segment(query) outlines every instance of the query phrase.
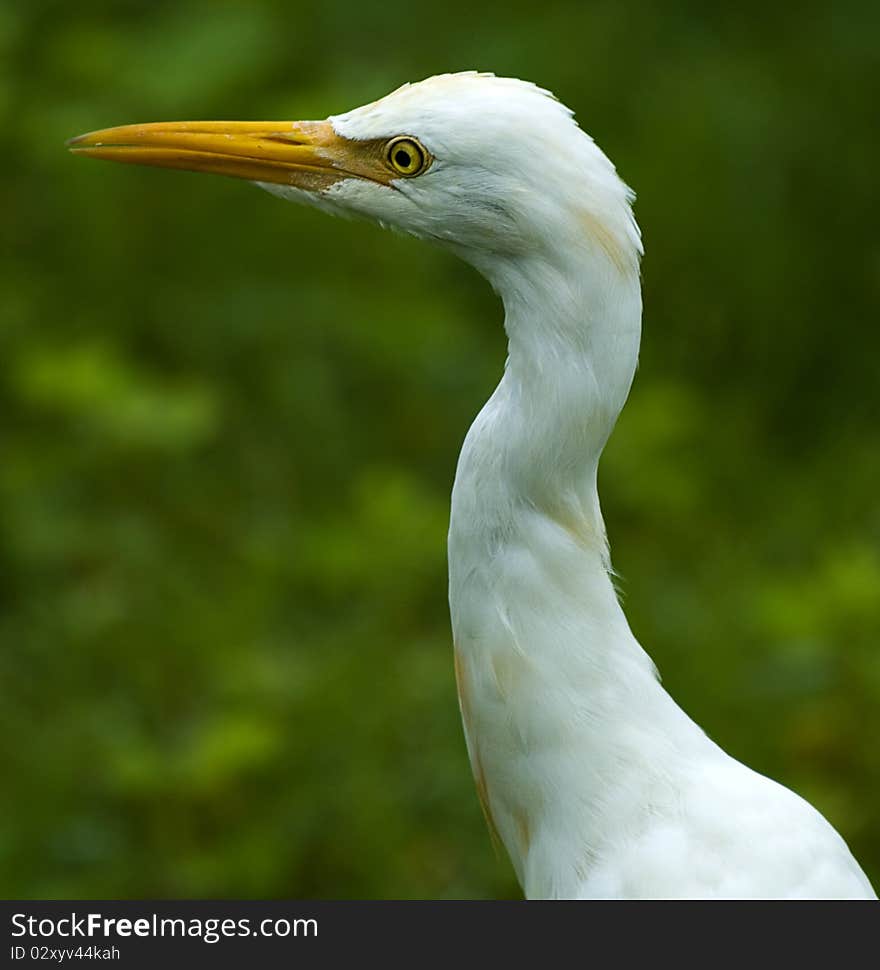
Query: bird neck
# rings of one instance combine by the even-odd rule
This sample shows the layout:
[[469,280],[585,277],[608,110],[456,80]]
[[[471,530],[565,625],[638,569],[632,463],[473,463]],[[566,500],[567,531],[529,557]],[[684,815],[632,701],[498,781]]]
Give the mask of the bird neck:
[[641,297],[636,257],[631,272],[625,272],[593,251],[558,251],[553,259],[537,258],[483,268],[503,300],[509,352],[502,381],[470,429],[461,454],[453,499],[453,532],[462,524],[470,534],[480,530],[488,536],[507,534],[524,516],[543,515],[579,536],[584,556],[593,556],[607,566],[604,528],[599,507],[596,480],[599,458],[626,399],[637,364],[640,337]]
[[[449,541],[450,595],[460,702],[470,758],[485,812],[504,843],[528,895],[573,893],[578,868],[624,822],[614,791],[663,770],[666,742],[650,741],[697,731],[659,686],[653,664],[631,634],[613,588],[596,485],[599,456],[628,393],[637,361],[641,306],[638,273],[622,273],[599,258],[580,262],[566,255],[553,264],[540,261],[497,272],[492,280],[505,303],[509,356],[503,378],[466,436],[455,480]],[[559,864],[558,852],[575,867]]]
[[510,452],[518,451],[534,473],[536,457],[546,456],[553,462],[539,469],[545,488],[562,493],[578,485],[578,479],[595,489],[595,471],[602,451],[628,395],[637,363],[640,339],[641,295],[637,269],[623,274],[606,261],[580,253],[559,253],[553,263],[544,259],[523,262],[496,281],[504,303],[509,352],[505,375],[506,389],[512,395],[509,416],[523,419],[508,425]]

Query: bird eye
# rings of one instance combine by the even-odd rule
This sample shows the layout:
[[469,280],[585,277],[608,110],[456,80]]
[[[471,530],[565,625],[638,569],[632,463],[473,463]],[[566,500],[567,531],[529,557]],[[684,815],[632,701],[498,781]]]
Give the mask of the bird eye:
[[419,175],[429,164],[430,156],[426,149],[417,141],[410,137],[402,136],[392,139],[386,146],[386,159],[390,167],[398,174],[405,177],[413,177]]

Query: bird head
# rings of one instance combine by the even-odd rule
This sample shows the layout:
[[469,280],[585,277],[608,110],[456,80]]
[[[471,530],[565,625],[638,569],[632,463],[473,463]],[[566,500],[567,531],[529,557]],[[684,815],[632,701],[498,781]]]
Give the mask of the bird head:
[[113,161],[221,174],[253,181],[274,194],[340,214],[361,216],[410,234],[445,244],[483,269],[488,262],[513,260],[563,246],[593,245],[621,268],[637,264],[641,246],[630,209],[631,194],[592,139],[577,126],[570,111],[548,92],[524,81],[475,72],[440,75],[400,88],[380,100],[322,121],[248,122],[179,122],[130,125],[91,132],[67,143],[74,153]]

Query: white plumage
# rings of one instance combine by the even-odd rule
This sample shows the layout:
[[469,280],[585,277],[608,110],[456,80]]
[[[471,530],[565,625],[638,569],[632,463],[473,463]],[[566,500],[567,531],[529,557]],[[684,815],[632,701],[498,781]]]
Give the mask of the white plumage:
[[[732,759],[703,733],[663,690],[651,660],[634,638],[615,595],[596,484],[599,456],[626,399],[636,366],[640,334],[640,234],[631,210],[631,194],[603,153],[555,98],[529,83],[469,72],[431,78],[323,123],[282,123],[264,129],[247,153],[231,153],[228,174],[255,179],[273,192],[340,213],[354,213],[450,247],[484,274],[503,300],[510,353],[501,382],[475,421],[463,445],[453,492],[449,539],[450,597],[458,686],[469,755],[486,816],[505,846],[528,898],[876,898],[840,835],[802,798]],[[135,128],[84,136],[73,147],[103,157],[216,171],[194,156],[188,164],[147,155],[147,142],[119,134]],[[380,147],[403,135],[425,153],[423,170],[401,177]],[[189,126],[150,126],[153,146],[165,131],[204,152],[205,144],[185,140],[215,135],[205,122]],[[273,149],[265,180],[243,166]],[[277,152],[287,142],[311,157],[291,154],[280,173]]]

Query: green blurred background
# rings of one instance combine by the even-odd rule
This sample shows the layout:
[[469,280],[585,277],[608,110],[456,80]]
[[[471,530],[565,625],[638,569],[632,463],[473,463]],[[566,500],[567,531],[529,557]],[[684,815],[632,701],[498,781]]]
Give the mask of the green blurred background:
[[200,118],[319,118],[375,98],[406,80],[471,67],[538,80],[571,106],[636,190],[645,243],[645,332],[640,373],[601,470],[604,508],[630,620],[676,698],[729,751],[809,797],[844,834],[875,883],[880,879],[880,365],[880,247],[876,234],[878,43],[880,21],[874,1],[775,5],[748,0],[725,12],[704,3],[567,2],[327,2],[5,2],[0,5],[0,449],[0,735],[4,804],[0,819],[0,894],[7,896],[483,897],[519,894],[507,861],[493,853],[472,788],[454,694],[446,598],[445,534],[454,464],[465,430],[500,375],[504,352],[500,306],[472,270],[424,244],[285,204],[239,181],[82,161],[64,152],[63,139],[89,129],[136,121]]

